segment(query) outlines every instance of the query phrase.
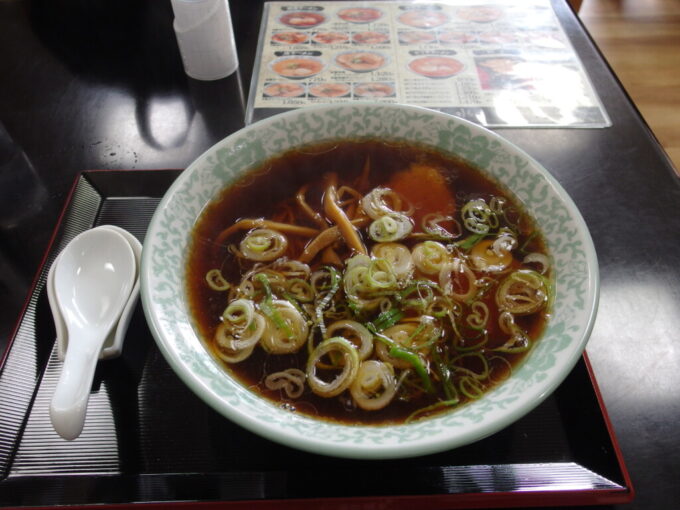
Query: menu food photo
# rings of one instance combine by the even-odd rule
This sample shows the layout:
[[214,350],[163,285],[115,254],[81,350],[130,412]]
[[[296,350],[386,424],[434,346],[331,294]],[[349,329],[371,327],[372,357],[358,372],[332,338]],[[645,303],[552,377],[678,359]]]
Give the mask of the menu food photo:
[[338,1],[302,1],[266,2],[263,14],[256,62],[246,115],[247,123],[287,110],[317,104],[359,101],[408,103],[451,113],[485,126],[522,127],[608,127],[611,123],[578,57],[557,18],[549,0],[525,0],[521,2],[505,0],[447,0],[433,3],[393,1],[352,2]]

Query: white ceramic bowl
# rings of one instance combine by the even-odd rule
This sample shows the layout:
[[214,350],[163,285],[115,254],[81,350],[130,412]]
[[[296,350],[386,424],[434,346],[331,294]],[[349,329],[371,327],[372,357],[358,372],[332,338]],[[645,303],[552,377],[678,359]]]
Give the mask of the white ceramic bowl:
[[[587,227],[571,199],[548,171],[520,149],[494,133],[459,118],[412,106],[362,103],[351,105],[326,105],[301,109],[259,121],[229,136],[205,152],[182,173],[163,198],[149,226],[144,246],[142,268],[142,298],[147,319],[157,344],[172,368],[200,398],[231,420],[260,435],[289,446],[316,453],[353,458],[394,458],[427,454],[457,447],[493,434],[529,412],[555,390],[579,359],[588,339],[596,313],[599,285],[596,255]],[[509,379],[477,401],[433,418],[399,426],[344,426],[285,411],[245,388],[230,376],[208,352],[196,332],[189,317],[184,282],[186,252],[193,226],[206,203],[246,172],[268,158],[296,145],[345,137],[408,140],[431,146],[467,159],[514,193],[539,223],[553,258],[556,283],[554,310],[543,337]]]

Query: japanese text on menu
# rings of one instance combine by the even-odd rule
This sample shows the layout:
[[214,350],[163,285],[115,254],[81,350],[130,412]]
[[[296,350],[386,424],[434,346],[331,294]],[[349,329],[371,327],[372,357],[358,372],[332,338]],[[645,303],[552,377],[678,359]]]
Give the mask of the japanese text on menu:
[[314,104],[365,100],[406,103],[445,110],[487,125],[569,125],[595,127],[607,125],[608,121],[583,69],[547,0],[533,0],[477,4],[470,0],[441,3],[359,2],[269,2],[266,9],[254,92],[250,98],[253,109],[286,109]]

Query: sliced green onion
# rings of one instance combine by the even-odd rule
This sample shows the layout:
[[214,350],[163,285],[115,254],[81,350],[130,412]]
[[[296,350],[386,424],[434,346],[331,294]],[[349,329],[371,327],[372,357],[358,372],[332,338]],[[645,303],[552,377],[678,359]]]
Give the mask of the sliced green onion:
[[260,345],[268,352],[272,354],[287,354],[297,352],[302,346],[308,338],[309,327],[307,322],[304,317],[292,304],[285,300],[274,300],[268,307],[276,313],[267,316],[271,319],[266,322],[266,328],[260,340]]
[[[489,378],[489,366],[486,357],[480,352],[467,352],[457,356],[450,361],[452,368],[457,372],[462,372],[468,374],[468,376],[478,380],[483,380]],[[482,370],[478,372],[469,368],[458,365],[456,363],[464,363],[468,359],[474,359],[478,359],[481,364]]]
[[390,213],[392,214],[382,216],[371,223],[368,229],[369,236],[375,241],[380,242],[393,242],[403,239],[409,235],[413,228],[412,222],[408,216],[398,213]]
[[390,310],[380,313],[376,319],[372,322],[367,323],[366,326],[372,333],[379,333],[399,322],[404,317],[404,313],[400,309],[392,308]]
[[434,348],[433,353],[433,357],[435,364],[435,366],[439,373],[439,376],[442,382],[445,395],[448,402],[459,402],[459,398],[458,393],[451,379],[451,371],[442,360],[438,350]]
[[412,254],[414,263],[418,270],[426,274],[437,274],[441,269],[445,265],[451,261],[451,255],[444,245],[438,242],[432,241],[426,241],[413,247]]
[[458,385],[460,390],[464,395],[470,399],[476,400],[482,396],[484,392],[484,387],[482,383],[474,377],[468,376],[464,376],[459,380]]
[[328,327],[325,336],[327,338],[338,336],[346,339],[356,346],[360,360],[365,360],[373,353],[373,335],[371,331],[359,322],[352,320],[342,320],[335,322]]
[[294,297],[298,301],[305,303],[312,302],[315,294],[314,290],[311,284],[305,280],[300,278],[293,278],[287,281],[287,287],[288,293]]
[[371,261],[366,274],[366,281],[370,288],[388,289],[394,287],[397,282],[396,274],[395,274],[389,261],[378,258]]
[[[332,337],[320,343],[313,351],[308,360],[306,370],[308,383],[313,392],[322,397],[327,398],[335,396],[341,393],[348,388],[355,378],[358,370],[360,361],[356,348],[347,340],[341,337]],[[317,374],[318,364],[325,355],[329,355],[335,352],[342,355],[344,361],[342,365],[342,371],[330,382],[323,381]]]
[[416,373],[419,375],[423,382],[425,389],[428,393],[432,393],[434,389],[431,379],[424,364],[419,356],[412,352],[406,350],[393,344],[390,349],[389,354],[393,357],[410,363],[413,367]]
[[364,410],[371,411],[382,409],[390,403],[396,393],[397,387],[397,383],[391,365],[375,360],[368,360],[361,363],[356,376],[349,389],[352,396],[357,405]]
[[453,400],[440,401],[428,406],[422,408],[417,410],[410,415],[406,418],[405,423],[409,423],[417,419],[421,415],[436,411],[442,408],[447,407],[454,407],[459,403],[459,399],[451,399]]
[[[423,217],[422,222],[422,227],[424,232],[434,237],[450,240],[458,237],[461,235],[462,229],[457,220],[451,216],[444,216],[438,213],[430,213]],[[439,224],[442,222],[449,222],[456,226],[456,232],[450,232]]]
[[482,330],[486,327],[489,317],[489,311],[488,307],[484,302],[480,301],[476,301],[471,304],[471,312],[466,318],[467,323],[470,328],[477,330]]
[[468,251],[488,234],[479,234],[475,234],[471,235],[464,239],[456,243],[455,242],[455,246],[461,250]]
[[527,352],[531,346],[531,342],[527,335],[522,332],[518,334],[513,335],[506,343],[499,347],[493,349],[494,351],[507,353],[514,354]]
[[341,279],[340,274],[333,266],[326,266],[324,269],[328,271],[330,276],[330,287],[328,291],[321,301],[317,305],[315,309],[315,315],[317,324],[321,330],[322,333],[325,337],[326,331],[325,324],[323,318],[323,312],[328,306],[339,289]]
[[205,277],[206,281],[211,289],[218,291],[224,291],[229,290],[230,286],[229,282],[225,279],[219,269],[212,269],[207,272]]
[[398,243],[377,243],[372,247],[371,252],[373,257],[387,260],[390,263],[393,270],[398,279],[403,280],[407,279],[410,275],[413,268],[413,264],[411,252],[405,245]]
[[283,292],[283,296],[291,305],[295,307],[298,312],[306,318],[307,314],[303,308],[301,306],[296,297],[291,294],[287,292]]
[[499,223],[497,215],[486,203],[483,199],[476,199],[470,201],[464,205],[461,211],[464,226],[470,231],[476,234],[485,234],[489,233],[491,229],[497,228]]
[[538,272],[527,269],[522,269],[513,272],[504,279],[500,284],[496,293],[496,302],[500,310],[509,312],[516,315],[524,315],[531,314],[545,307],[548,303],[550,296],[550,281]]
[[253,278],[262,284],[265,294],[265,299],[260,304],[260,308],[265,315],[272,321],[277,328],[283,331],[287,338],[294,338],[294,332],[281,316],[273,305],[273,300],[272,293],[269,281],[266,275],[262,273],[259,273]]
[[524,255],[529,254],[527,250],[529,245],[534,239],[538,234],[538,232],[537,231],[533,231],[526,239],[523,243],[518,249],[519,253],[523,254]]
[[248,233],[241,242],[239,248],[240,252],[248,259],[258,261],[271,261],[278,258],[286,251],[288,244],[287,238],[281,233],[271,229],[263,228],[256,229]]

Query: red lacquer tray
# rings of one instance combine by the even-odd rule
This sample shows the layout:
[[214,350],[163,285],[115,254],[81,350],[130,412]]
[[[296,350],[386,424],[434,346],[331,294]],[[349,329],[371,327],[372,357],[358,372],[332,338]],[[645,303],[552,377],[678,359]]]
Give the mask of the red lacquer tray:
[[66,243],[81,231],[99,224],[116,224],[143,240],[148,222],[166,189],[179,174],[179,170],[150,170],[142,171],[95,171],[82,173],[76,181],[8,347],[0,371],[0,507],[51,507],[71,505],[125,506],[143,502],[145,507],[232,507],[404,509],[417,508],[474,508],[612,504],[630,501],[634,492],[585,355],[558,390],[535,410],[511,426],[477,443],[438,454],[403,460],[377,461],[348,460],[312,455],[269,442],[238,427],[208,407],[179,380],[160,354],[146,325],[140,304],[132,320],[121,358],[100,362],[96,372],[84,432],[72,443],[61,439],[51,428],[47,409],[61,368],[56,353],[54,329],[44,287],[49,266]]

